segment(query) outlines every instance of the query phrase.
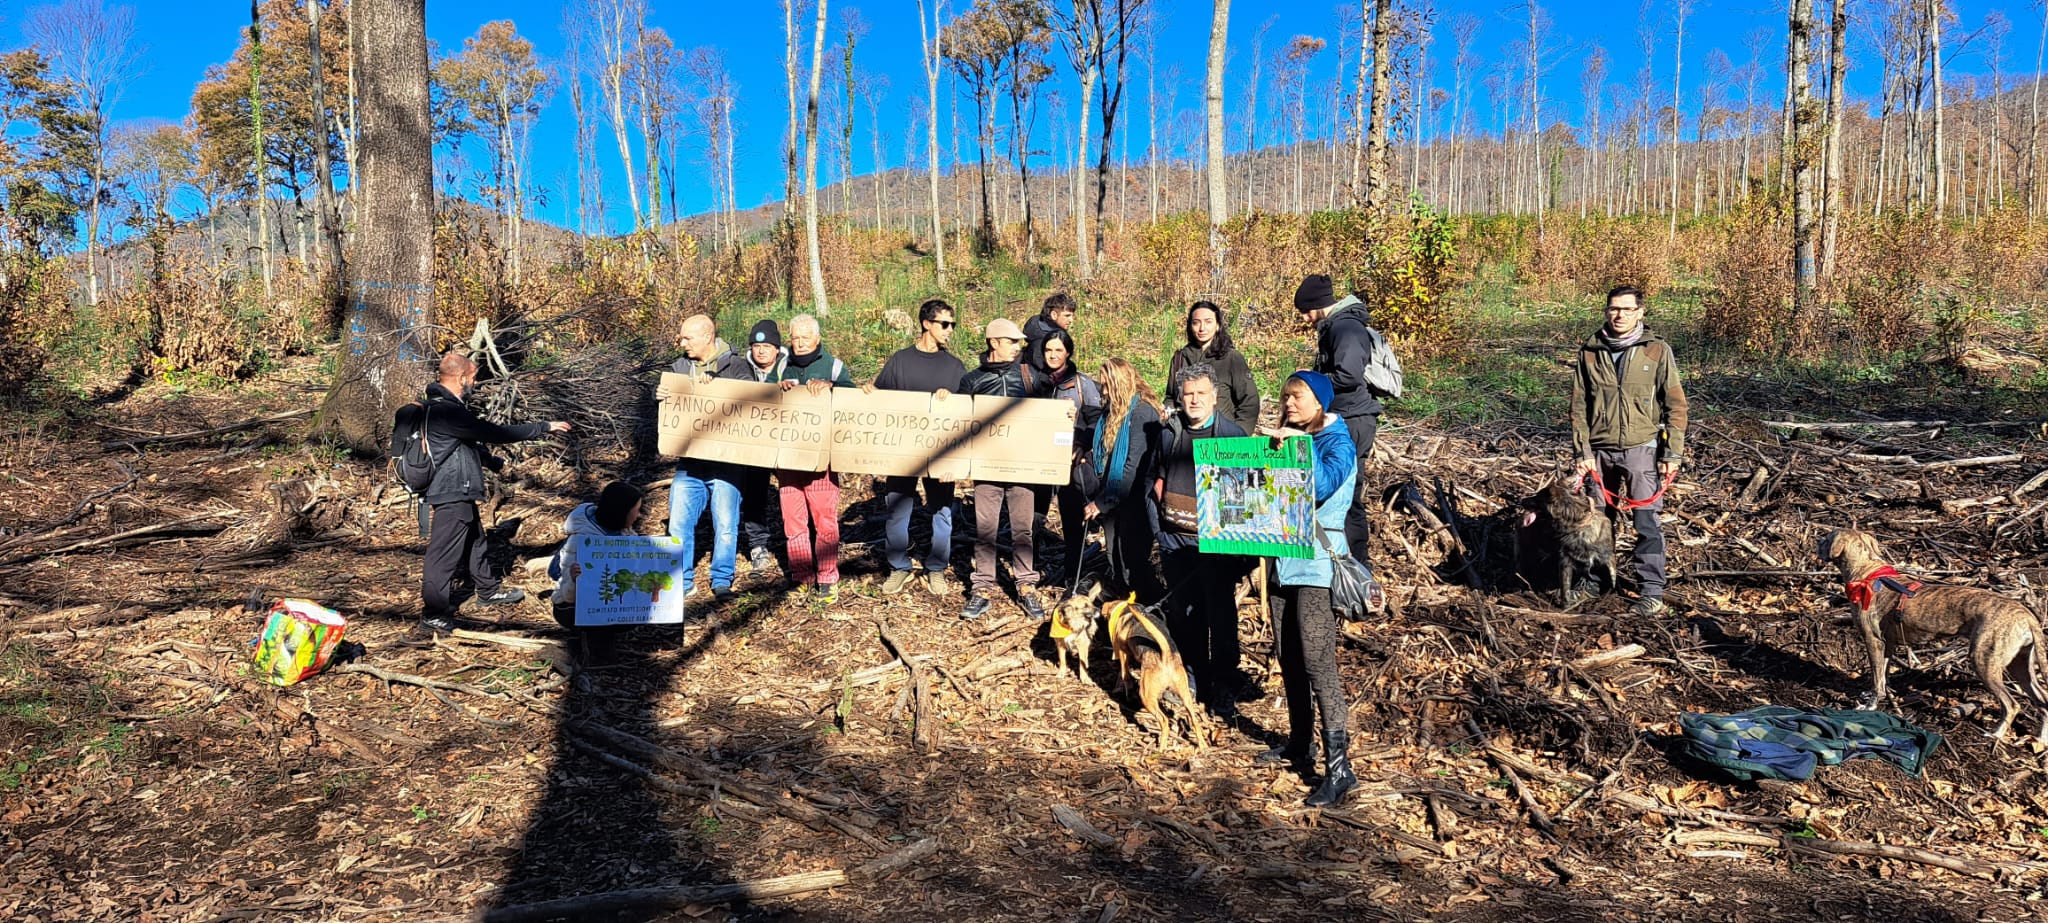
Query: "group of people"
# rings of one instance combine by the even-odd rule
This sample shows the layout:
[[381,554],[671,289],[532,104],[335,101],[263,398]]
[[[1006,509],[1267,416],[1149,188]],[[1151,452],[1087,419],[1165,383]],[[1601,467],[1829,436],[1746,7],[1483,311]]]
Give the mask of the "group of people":
[[[971,368],[950,351],[958,313],[941,298],[919,306],[915,341],[891,355],[864,389],[1071,401],[1075,431],[1072,476],[1060,487],[977,480],[972,489],[974,527],[971,575],[959,616],[980,619],[999,599],[998,558],[1005,524],[1015,604],[1032,620],[1047,617],[1039,585],[1078,586],[1091,529],[1100,529],[1106,589],[1161,609],[1202,702],[1225,716],[1253,685],[1242,671],[1234,588],[1256,561],[1200,553],[1197,540],[1195,441],[1253,434],[1304,434],[1312,438],[1314,517],[1321,531],[1311,559],[1276,561],[1274,624],[1289,719],[1289,737],[1257,762],[1311,765],[1320,721],[1324,772],[1310,805],[1336,803],[1357,781],[1349,766],[1346,701],[1336,665],[1337,623],[1330,594],[1336,556],[1346,554],[1365,567],[1368,607],[1381,606],[1384,592],[1370,576],[1367,459],[1371,455],[1385,396],[1369,379],[1376,345],[1367,306],[1355,295],[1337,298],[1329,276],[1310,275],[1297,288],[1293,306],[1317,343],[1314,366],[1289,375],[1279,393],[1277,428],[1260,428],[1261,396],[1246,357],[1233,345],[1222,307],[1208,300],[1190,305],[1161,398],[1125,358],[1106,357],[1087,375],[1073,330],[1077,304],[1057,293],[1024,326],[999,318],[982,327],[985,348]],[[1609,294],[1605,325],[1582,345],[1575,368],[1571,423],[1580,467],[1610,499],[1612,514],[1632,510],[1641,615],[1663,612],[1664,552],[1656,511],[1682,456],[1687,403],[1669,345],[1644,328],[1642,290],[1622,285]],[[774,529],[767,512],[771,477],[779,500],[786,586],[827,605],[837,600],[839,579],[838,473],[768,469],[684,459],[671,482],[668,527],[694,565],[700,521],[710,511],[710,591],[714,601],[729,599],[742,551],[756,570],[775,566]],[[429,445],[472,460],[443,466],[423,499],[432,515],[419,635],[453,630],[452,574],[465,562],[483,604],[517,602],[524,594],[500,586],[484,560],[475,506],[491,456],[482,446],[568,431],[566,422],[499,427],[481,420],[462,403],[476,366],[450,353],[427,397],[442,415],[428,418]],[[793,317],[786,345],[772,319],[754,324],[741,351],[721,339],[710,316],[694,315],[682,323],[674,372],[691,378],[753,381],[818,392],[856,386],[847,364],[826,350],[816,317]],[[951,596],[956,484],[936,477],[884,479],[886,596],[918,586],[941,598]],[[640,488],[620,481],[570,514],[566,534],[633,534],[644,500]],[[574,542],[565,542],[554,569],[556,618],[573,624]],[[1062,570],[1049,579],[1038,570],[1037,538],[1056,505]],[[930,517],[929,544],[919,554],[910,528],[920,508]],[[682,577],[685,596],[694,588],[694,566]]]

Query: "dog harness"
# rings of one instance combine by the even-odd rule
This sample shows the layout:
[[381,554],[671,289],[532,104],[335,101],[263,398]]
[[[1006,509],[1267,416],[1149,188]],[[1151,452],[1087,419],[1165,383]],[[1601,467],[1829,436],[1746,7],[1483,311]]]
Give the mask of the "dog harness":
[[1109,613],[1109,630],[1112,637],[1120,634],[1119,627],[1124,618],[1136,618],[1152,639],[1163,639],[1167,637],[1143,612],[1135,603],[1135,592],[1125,600],[1119,601],[1112,606]]
[[1847,597],[1858,609],[1867,611],[1873,603],[1875,591],[1882,589],[1889,589],[1904,598],[1913,596],[1924,584],[1919,581],[1908,581],[1893,567],[1887,565],[1877,568],[1861,579],[1846,583],[1845,590]]

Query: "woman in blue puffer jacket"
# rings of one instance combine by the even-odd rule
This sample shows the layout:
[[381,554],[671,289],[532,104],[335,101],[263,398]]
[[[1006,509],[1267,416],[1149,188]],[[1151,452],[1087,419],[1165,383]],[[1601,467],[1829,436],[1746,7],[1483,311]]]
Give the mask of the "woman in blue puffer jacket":
[[1277,559],[1275,569],[1281,590],[1273,616],[1290,727],[1285,745],[1254,758],[1261,765],[1292,764],[1303,768],[1311,764],[1316,715],[1321,715],[1325,773],[1320,784],[1304,803],[1317,808],[1339,803],[1358,782],[1348,760],[1348,705],[1336,663],[1337,625],[1329,594],[1333,574],[1329,548],[1346,548],[1343,529],[1356,478],[1356,452],[1344,420],[1328,411],[1335,389],[1327,375],[1301,370],[1286,380],[1281,393],[1282,425],[1311,435],[1313,448],[1312,488],[1316,502],[1315,520],[1324,540],[1315,543],[1313,559]]

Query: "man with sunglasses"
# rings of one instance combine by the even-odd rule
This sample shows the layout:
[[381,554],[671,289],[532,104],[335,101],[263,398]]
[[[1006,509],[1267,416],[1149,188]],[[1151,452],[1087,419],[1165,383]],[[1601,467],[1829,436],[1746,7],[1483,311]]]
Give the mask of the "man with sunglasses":
[[[947,575],[950,564],[955,484],[945,480],[894,475],[885,480],[885,495],[888,514],[885,531],[885,547],[892,572],[882,586],[885,595],[899,594],[913,578],[910,525],[917,494],[918,480],[922,480],[926,505],[932,520],[932,543],[923,561],[926,586],[932,594],[943,597],[953,592]],[[954,308],[936,297],[921,304],[919,312],[920,334],[913,344],[892,354],[868,390],[880,389],[928,393],[944,398],[958,385],[966,371],[963,362],[947,350],[956,324]]]

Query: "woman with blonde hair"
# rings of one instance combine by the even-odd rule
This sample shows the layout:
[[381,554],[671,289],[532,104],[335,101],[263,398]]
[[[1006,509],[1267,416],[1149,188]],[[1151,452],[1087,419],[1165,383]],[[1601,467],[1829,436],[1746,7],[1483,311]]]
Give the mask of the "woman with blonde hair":
[[1094,434],[1091,459],[1100,481],[1083,512],[1089,520],[1102,522],[1110,568],[1110,588],[1120,593],[1136,592],[1143,603],[1155,603],[1163,594],[1150,563],[1153,540],[1150,478],[1144,476],[1162,427],[1158,400],[1131,364],[1120,357],[1104,361],[1098,380],[1103,395],[1104,415]]

